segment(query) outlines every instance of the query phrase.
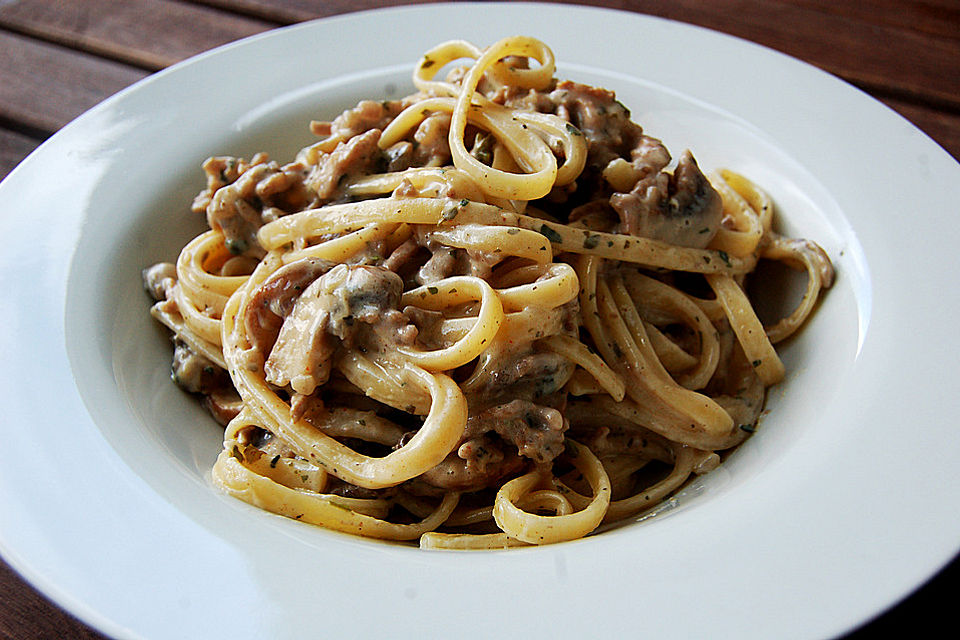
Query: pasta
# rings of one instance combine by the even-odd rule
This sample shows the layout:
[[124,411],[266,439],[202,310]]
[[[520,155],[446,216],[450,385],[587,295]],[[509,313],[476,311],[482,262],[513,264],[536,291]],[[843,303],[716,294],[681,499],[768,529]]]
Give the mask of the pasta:
[[[213,156],[204,163],[208,184],[192,205],[210,227],[184,247],[175,264],[162,263],[144,270],[145,285],[157,301],[151,313],[174,334],[174,379],[203,402],[225,428],[224,447],[213,467],[214,484],[229,495],[289,518],[372,538],[418,541],[422,548],[478,549],[555,543],[587,536],[603,523],[633,518],[660,503],[695,475],[707,472],[755,430],[768,387],[781,381],[786,372],[774,346],[801,328],[834,275],[829,258],[814,242],[783,237],[774,230],[773,202],[747,178],[726,170],[705,177],[689,151],[674,160],[659,140],[646,135],[611,91],[556,79],[553,53],[543,42],[512,36],[483,49],[461,40],[442,44],[425,53],[413,71],[416,94],[394,101],[363,101],[332,121],[310,123],[317,140],[283,166],[261,153],[249,159]],[[807,275],[804,298],[788,316],[763,325],[746,290],[760,261],[776,261]]]

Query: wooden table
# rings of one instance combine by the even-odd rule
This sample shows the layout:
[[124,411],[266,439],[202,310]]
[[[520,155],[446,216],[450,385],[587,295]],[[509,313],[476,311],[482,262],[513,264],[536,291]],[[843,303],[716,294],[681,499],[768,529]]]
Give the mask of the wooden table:
[[[286,24],[389,4],[412,4],[411,0],[390,3],[359,0],[0,0],[0,178],[6,174],[43,140],[104,98],[168,65],[221,44]],[[583,2],[655,15],[719,30],[766,45],[809,62],[857,86],[905,116],[954,156],[960,159],[960,1],[956,0],[674,0],[627,0],[616,2]],[[12,638],[103,638],[47,601],[4,564],[0,563],[0,636]],[[938,596],[950,600],[960,586],[960,561],[956,561],[914,596],[850,637],[872,637],[882,631],[909,629],[920,634],[952,618],[952,611],[937,607]]]

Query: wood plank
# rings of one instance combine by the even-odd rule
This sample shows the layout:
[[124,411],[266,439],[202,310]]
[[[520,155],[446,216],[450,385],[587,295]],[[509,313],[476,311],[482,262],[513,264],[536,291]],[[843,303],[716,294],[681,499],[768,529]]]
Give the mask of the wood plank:
[[14,34],[0,32],[0,102],[0,119],[49,133],[56,131],[74,118],[112,94],[148,75],[145,71]]
[[[386,4],[381,0],[189,0],[195,3],[277,22],[283,24],[289,24],[351,12],[380,8]],[[446,0],[393,0],[388,6],[393,6],[434,3]]]
[[206,7],[167,0],[126,0],[119,2],[112,0],[22,0],[0,5],[0,27],[151,70],[157,70],[213,47],[273,28],[277,24],[242,16],[234,15]]
[[960,39],[960,3],[955,0],[871,0],[867,2],[846,2],[834,0],[777,0],[789,4],[800,5],[822,11],[852,18],[868,23],[909,29],[925,34],[945,38]]
[[4,178],[10,171],[42,142],[41,138],[31,136],[5,128],[0,127],[0,181]]
[[13,640],[17,639],[48,640],[67,638],[78,640],[106,640],[104,636],[92,630],[84,624],[56,607],[24,581],[6,564],[0,560],[0,593],[5,594],[0,600],[0,637]]

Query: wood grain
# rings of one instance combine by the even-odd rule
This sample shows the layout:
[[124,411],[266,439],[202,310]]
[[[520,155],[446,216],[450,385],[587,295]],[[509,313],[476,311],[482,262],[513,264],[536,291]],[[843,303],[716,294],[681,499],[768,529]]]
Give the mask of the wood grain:
[[42,138],[30,136],[20,132],[0,127],[0,181],[4,178],[17,164],[42,142]]
[[790,4],[798,5],[863,21],[867,23],[905,29],[910,29],[922,34],[953,39],[960,39],[960,3],[955,0],[872,0],[868,2],[857,2],[830,0],[785,0]]
[[273,28],[276,24],[199,6],[164,0],[23,0],[0,6],[0,25],[11,30],[150,70],[157,70],[214,47]]
[[9,640],[105,640],[105,636],[89,628],[85,624],[61,610],[30,586],[4,562],[0,561],[0,602],[0,637]]
[[0,118],[9,122],[16,122],[22,127],[50,133],[55,132],[74,118],[114,93],[148,75],[145,71],[67,48],[38,41],[28,37],[0,31]]
[[434,3],[444,0],[394,0],[390,2],[379,0],[190,0],[194,3],[240,13],[287,24],[352,12],[374,9],[386,6],[397,6]]

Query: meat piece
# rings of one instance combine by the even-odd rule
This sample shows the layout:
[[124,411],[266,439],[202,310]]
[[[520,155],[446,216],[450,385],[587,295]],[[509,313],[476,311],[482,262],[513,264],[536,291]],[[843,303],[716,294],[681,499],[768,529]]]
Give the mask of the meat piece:
[[458,451],[450,454],[438,465],[417,478],[433,487],[449,491],[469,492],[482,490],[495,484],[502,478],[523,468],[525,462],[516,454],[511,452],[503,453],[495,443],[488,442],[482,447],[478,446],[476,441],[471,441],[461,446]]
[[414,151],[414,165],[419,166],[436,167],[445,166],[451,162],[451,154],[448,139],[451,120],[451,115],[444,113],[437,113],[429,116],[420,124],[414,134],[416,145]]
[[400,244],[384,261],[382,266],[391,271],[398,273],[411,262],[420,250],[420,246],[415,240],[411,238]]
[[414,145],[407,141],[401,141],[392,145],[384,151],[387,164],[386,172],[401,172],[413,166],[414,158]]
[[177,275],[175,266],[171,263],[161,262],[147,268],[142,271],[142,278],[144,286],[148,293],[157,301],[162,301],[167,299],[172,288],[177,282]]
[[338,189],[346,178],[371,172],[383,159],[378,143],[381,131],[377,129],[372,129],[364,133],[355,136],[339,144],[331,153],[321,155],[307,179],[307,183],[321,201],[328,201],[334,198]]
[[442,247],[434,251],[431,257],[419,270],[416,277],[417,282],[423,285],[432,284],[457,273],[460,269],[460,262],[458,259],[458,254],[465,255],[463,250]]
[[[507,475],[523,469],[525,457],[539,464],[548,464],[564,450],[564,433],[568,424],[558,410],[537,405],[527,400],[514,400],[471,416],[468,420],[458,449],[437,466],[419,477],[431,486],[447,490],[476,491],[487,487]],[[504,442],[512,444],[517,451],[503,451]]]
[[266,153],[259,153],[249,160],[228,156],[215,156],[209,158],[201,165],[207,177],[207,187],[197,195],[193,201],[192,210],[196,213],[205,215],[211,200],[216,191],[225,186],[234,182],[251,166],[267,162],[269,159]]
[[610,203],[620,216],[622,233],[659,240],[675,245],[702,249],[709,244],[719,227],[722,219],[722,199],[700,170],[692,156],[687,150],[681,158],[673,174],[662,171],[639,180],[629,193],[614,193],[610,198]]
[[259,229],[266,223],[286,213],[301,209],[307,205],[309,199],[303,182],[305,169],[300,163],[293,163],[282,168],[272,161],[251,166],[232,183],[219,188],[212,196],[206,210],[207,221],[211,229],[220,231],[224,234],[226,247],[236,255],[248,253],[257,256],[263,253],[256,236]]
[[602,170],[612,159],[620,157],[625,158],[643,137],[642,128],[630,120],[630,112],[617,99],[613,92],[601,88],[565,81],[559,83],[550,95],[551,100],[557,105],[556,113],[562,117],[566,117],[586,138],[588,153],[587,166],[596,171]]
[[226,247],[234,254],[241,254],[259,246],[256,236],[257,232],[262,225],[260,210],[242,198],[233,187],[229,185],[218,190],[214,195],[207,209],[207,215],[208,223],[212,229],[219,231],[224,234]]
[[418,333],[417,337],[420,343],[429,349],[437,349],[442,348],[443,342],[443,338],[441,330],[445,316],[442,312],[423,309],[413,306],[407,306],[402,310],[404,315],[408,317],[413,324],[417,327]]
[[292,310],[284,320],[275,343],[264,366],[267,381],[280,386],[290,385],[296,393],[308,395],[328,379],[331,368],[331,359],[340,341],[351,345],[360,323],[372,324],[382,323],[384,329],[395,333],[394,339],[410,341],[409,329],[404,336],[402,328],[410,325],[396,308],[404,286],[399,276],[383,267],[341,264],[319,277],[297,298]]
[[433,251],[433,255],[424,264],[419,270],[416,276],[416,281],[422,285],[426,285],[434,283],[454,275],[468,275],[486,279],[490,277],[493,267],[500,262],[502,256],[487,254],[477,251],[470,251],[460,248],[452,248],[440,245],[427,237],[422,242]]
[[374,129],[383,129],[399,114],[404,105],[399,101],[388,101],[380,102],[368,100],[363,100],[354,107],[343,112],[333,120],[330,126],[330,134],[346,140]]
[[472,439],[490,431],[496,432],[500,437],[516,446],[520,455],[541,464],[550,462],[564,450],[564,433],[569,425],[557,409],[538,405],[528,400],[518,399],[481,412],[469,418],[465,430],[465,437]]
[[225,426],[234,418],[238,415],[243,406],[243,402],[239,395],[232,386],[232,387],[214,390],[203,399],[203,405],[211,414],[218,423]]
[[253,363],[255,369],[259,367],[276,340],[283,320],[292,310],[297,299],[310,284],[333,267],[333,263],[318,259],[300,260],[280,268],[267,279],[257,290],[248,304],[243,320],[252,352],[258,355],[260,362]]
[[523,398],[532,400],[548,396],[558,391],[572,376],[575,365],[561,355],[550,352],[539,353],[535,352],[514,359],[505,366],[492,372],[488,392],[493,395],[502,395]]
[[225,371],[204,356],[194,352],[185,342],[175,338],[172,366],[172,378],[176,384],[185,390],[192,393],[209,393],[213,390],[224,387],[228,382]]

